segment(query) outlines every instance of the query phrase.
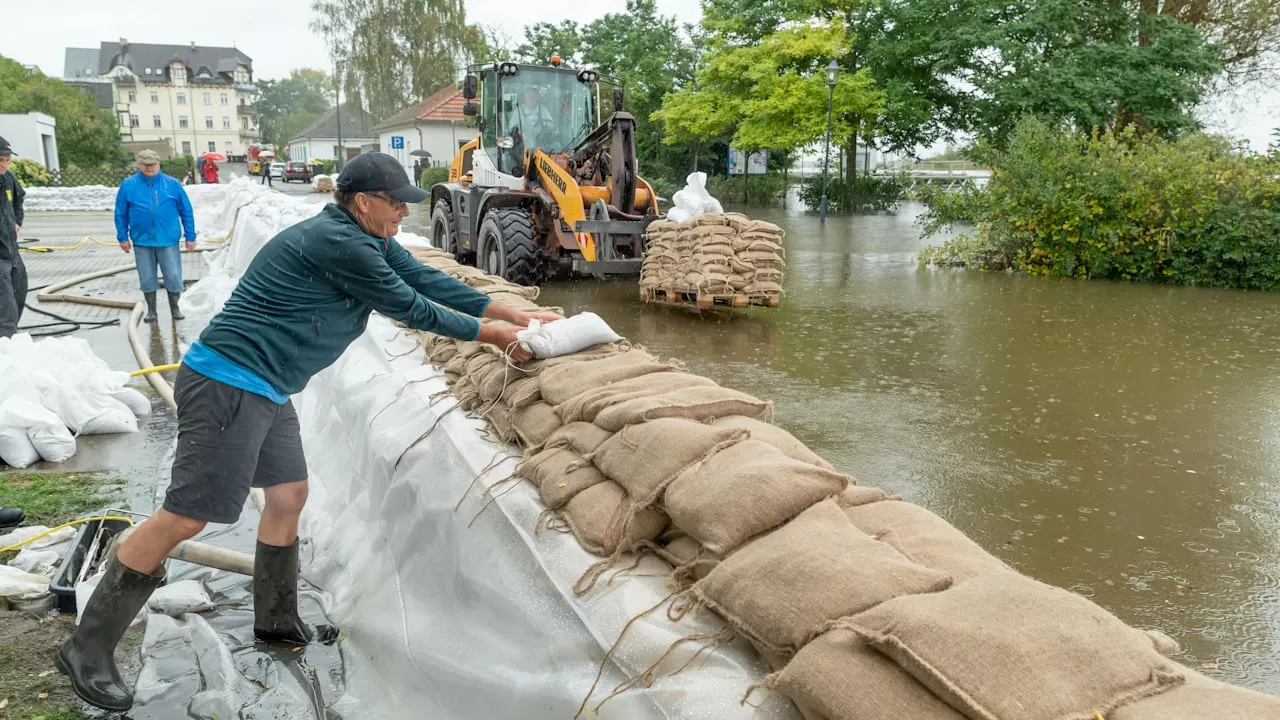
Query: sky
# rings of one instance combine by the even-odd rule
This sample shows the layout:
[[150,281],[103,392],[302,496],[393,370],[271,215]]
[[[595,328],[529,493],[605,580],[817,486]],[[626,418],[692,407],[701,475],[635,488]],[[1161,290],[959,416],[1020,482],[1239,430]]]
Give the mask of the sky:
[[[5,11],[7,30],[0,44],[0,53],[26,64],[35,64],[48,75],[61,77],[66,47],[97,47],[101,41],[113,41],[123,37],[138,43],[189,44],[238,47],[252,58],[257,79],[279,78],[298,67],[330,68],[330,62],[322,40],[309,29],[311,0],[221,0],[209,13],[200,13],[200,25],[178,30],[191,16],[182,17],[182,3],[171,0],[124,0],[118,3],[105,3],[100,0],[43,0],[23,3],[23,9]],[[469,21],[497,29],[514,43],[522,39],[524,26],[540,21],[559,22],[567,18],[586,23],[605,14],[625,10],[625,0],[596,0],[587,4],[581,0],[464,0]],[[1280,90],[1254,87],[1212,100],[1199,113],[1210,129],[1247,140],[1256,151],[1266,149],[1272,130],[1280,125]],[[697,22],[702,11],[694,0],[656,0],[660,12],[677,17],[682,22]],[[21,32],[25,18],[42,32]]]

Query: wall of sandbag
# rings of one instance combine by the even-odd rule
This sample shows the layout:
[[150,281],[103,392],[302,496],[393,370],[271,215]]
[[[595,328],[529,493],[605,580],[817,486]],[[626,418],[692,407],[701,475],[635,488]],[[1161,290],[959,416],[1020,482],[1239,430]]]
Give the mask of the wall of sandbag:
[[[535,484],[547,508],[547,528],[570,533],[608,569],[623,551],[651,551],[672,563],[672,619],[689,612],[715,612],[752,643],[775,672],[750,692],[780,691],[810,720],[905,718],[924,720],[1237,720],[1280,716],[1280,699],[1217,682],[1169,659],[1178,645],[1158,631],[1139,631],[1082,596],[1022,576],[934,513],[836,471],[789,433],[771,423],[771,404],[683,370],[623,341],[514,368],[491,346],[423,334],[420,341],[431,361],[442,367],[461,406],[486,418],[499,439],[524,446],[525,459],[517,474]],[[537,289],[510,285],[430,248],[412,250],[421,260],[516,308],[536,309]],[[641,682],[661,681],[657,663]],[[576,590],[588,594],[595,583],[586,577]]]
[[785,232],[776,225],[763,221],[755,221],[740,213],[707,213],[690,222],[654,221],[646,230],[646,250],[641,272],[640,287],[645,290],[660,290],[671,294],[726,295],[743,294],[755,298],[779,297],[781,293],[785,260],[781,242]]

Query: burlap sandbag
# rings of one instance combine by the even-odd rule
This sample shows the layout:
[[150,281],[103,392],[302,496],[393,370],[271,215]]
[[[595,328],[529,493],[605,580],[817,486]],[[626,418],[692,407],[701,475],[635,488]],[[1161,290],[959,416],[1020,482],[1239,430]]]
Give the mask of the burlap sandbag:
[[748,226],[751,220],[747,215],[735,212],[727,212],[723,214],[724,222],[736,230],[740,230]]
[[779,283],[773,282],[762,282],[756,281],[747,286],[744,290],[747,294],[777,294],[781,292],[783,288]]
[[456,343],[451,342],[447,343],[438,343],[433,349],[429,356],[433,364],[442,366],[448,363],[457,353],[457,347]]
[[714,381],[704,377],[676,371],[668,371],[646,375],[621,381],[580,394],[556,407],[563,422],[593,421],[601,411],[613,405],[630,400],[694,387],[715,386]]
[[885,501],[888,497],[884,490],[878,488],[854,485],[850,485],[835,498],[841,507],[855,507],[877,502]]
[[1217,681],[1183,667],[1186,683],[1152,697],[1145,698],[1123,706],[1106,716],[1107,720],[1272,720],[1280,717],[1280,697],[1263,694]]
[[1013,571],[1006,564],[983,549],[961,532],[932,512],[911,503],[899,501],[886,501],[845,508],[845,513],[857,528],[892,545],[909,558],[924,566],[950,574],[957,583],[986,574]]
[[514,408],[524,407],[542,400],[540,383],[537,376],[523,373],[517,373],[518,377],[509,380],[507,387],[503,394],[503,402]]
[[700,227],[707,226],[721,226],[728,225],[728,219],[726,215],[722,213],[704,213],[695,219],[695,224]]
[[[901,595],[936,592],[951,586],[949,575],[914,564],[894,549],[853,527],[833,499],[814,504],[780,529],[756,539],[731,553],[692,589],[696,598],[726,619],[754,642],[782,655],[799,650],[829,622],[867,610]],[[716,552],[716,548],[703,541],[703,545]]]
[[652,540],[660,535],[668,524],[668,517],[654,508],[640,510],[631,521],[625,540],[619,542],[625,517],[632,513],[632,504],[621,486],[611,481],[605,480],[580,492],[569,501],[561,511],[564,519],[584,549],[597,555],[610,556],[620,549],[624,551],[632,549],[642,542]]
[[719,241],[715,242],[706,241],[697,245],[695,257],[699,255],[709,255],[732,256],[736,254],[731,242],[726,241],[722,242]]
[[673,366],[658,362],[653,356],[642,350],[634,349],[624,353],[620,353],[599,359],[547,368],[540,375],[540,383],[543,399],[554,405],[563,403],[577,395],[612,383],[653,373],[673,369]]
[[451,359],[445,363],[443,369],[447,374],[464,375],[466,372],[467,357],[463,355],[460,348]]
[[494,404],[486,403],[480,398],[478,404],[484,406],[485,417],[499,438],[502,442],[513,443],[518,439],[512,424],[510,408],[502,404]]
[[806,718],[820,717],[835,720],[869,720],[892,719],[913,720],[965,720],[964,716],[946,704],[899,667],[869,646],[850,630],[835,629],[821,635],[803,647],[780,672],[766,678],[764,685],[785,695],[802,708]]
[[558,416],[550,405],[542,402],[536,402],[520,408],[515,408],[510,410],[512,428],[521,445],[527,448],[541,445],[554,432],[562,425]]
[[663,418],[623,428],[602,444],[592,457],[592,462],[608,477],[622,486],[633,500],[642,505],[648,505],[658,501],[662,490],[680,473],[714,453],[747,438],[749,433],[739,428],[719,428],[679,418]]
[[545,449],[531,457],[519,466],[516,471],[519,476],[529,479],[538,489],[544,504],[549,508],[557,509],[562,507],[578,494],[590,487],[606,480],[605,476],[588,461],[584,460],[582,456],[565,447],[554,447]]
[[505,397],[507,391],[515,381],[522,378],[522,373],[517,369],[510,366],[500,358],[496,363],[492,363],[481,370],[472,380],[476,385],[483,399],[487,402],[493,402]]
[[561,426],[548,436],[545,442],[545,447],[568,447],[583,456],[589,455],[597,451],[600,445],[610,438],[613,434],[589,422],[572,422]]
[[896,598],[844,621],[848,627],[971,720],[1096,720],[1133,701],[1168,690],[1184,681],[1182,669],[1153,650],[1152,644],[1101,607],[1072,592],[1043,584],[1015,573],[1000,572],[971,579],[941,593]]
[[452,393],[458,400],[462,408],[469,410],[474,409],[482,403],[478,390],[466,375],[461,375],[455,383],[450,388]]
[[768,443],[749,439],[722,450],[678,477],[667,488],[664,501],[665,507],[677,526],[697,539],[712,552],[725,555],[750,538],[783,524],[814,504],[841,492],[850,481],[850,477],[789,458]]
[[830,470],[834,468],[787,431],[770,423],[766,423],[754,418],[742,416],[729,416],[716,419],[711,423],[717,426],[747,429],[752,438],[768,443],[781,451],[789,457]]
[[677,417],[701,421],[732,415],[740,415],[770,420],[772,413],[772,405],[741,392],[718,386],[713,385],[688,387],[657,395],[632,399],[611,406],[601,411],[594,419],[595,424],[614,432],[627,425],[667,417]]
[[477,288],[482,292],[490,295],[501,292],[519,296],[531,301],[537,299],[540,294],[540,288],[536,286],[526,286],[518,285],[499,280],[497,284]]

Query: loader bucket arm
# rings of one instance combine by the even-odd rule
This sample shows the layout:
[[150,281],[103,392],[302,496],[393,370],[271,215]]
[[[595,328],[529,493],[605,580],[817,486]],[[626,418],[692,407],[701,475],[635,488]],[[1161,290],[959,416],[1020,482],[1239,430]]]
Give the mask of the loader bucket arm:
[[[533,176],[525,179],[535,181],[550,194],[558,206],[561,217],[571,231],[576,227],[577,223],[586,219],[585,207],[579,186],[570,173],[554,161],[542,149],[536,149],[533,154],[530,164]],[[595,239],[589,232],[576,232],[575,237],[584,259],[595,262],[597,253]]]

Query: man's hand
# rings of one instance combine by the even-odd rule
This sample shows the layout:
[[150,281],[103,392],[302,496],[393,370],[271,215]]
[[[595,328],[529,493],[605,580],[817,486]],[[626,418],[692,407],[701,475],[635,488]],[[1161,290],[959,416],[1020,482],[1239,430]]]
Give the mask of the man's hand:
[[21,225],[19,225],[15,224],[15,226],[16,232],[21,233],[22,227],[21,229]]
[[121,250],[126,253],[130,253],[132,245],[130,241],[124,241],[119,243]]
[[532,354],[520,345],[516,335],[521,328],[495,323],[482,323],[480,333],[477,340],[494,345],[505,352],[515,363],[524,363],[532,358]]
[[196,241],[186,241],[186,248],[187,252],[196,252],[197,243]]
[[524,311],[513,311],[516,316],[514,323],[526,328],[531,320],[537,320],[545,324],[563,319],[558,315],[549,312],[541,311],[526,312]]
[[482,317],[506,322],[523,328],[528,326],[530,321],[536,319],[545,323],[562,319],[558,315],[541,311],[527,312],[514,309],[499,302],[489,302]]

